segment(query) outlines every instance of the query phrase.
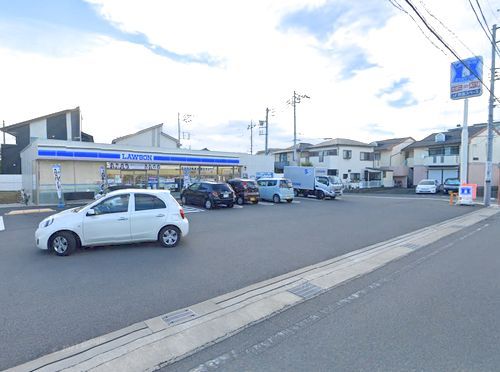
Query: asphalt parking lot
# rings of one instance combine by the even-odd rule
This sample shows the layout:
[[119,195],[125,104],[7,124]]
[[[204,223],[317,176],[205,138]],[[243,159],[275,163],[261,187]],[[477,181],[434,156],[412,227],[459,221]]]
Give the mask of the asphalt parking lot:
[[35,213],[8,215],[9,209],[0,210],[5,230],[0,233],[0,369],[10,367],[40,356],[146,319],[166,313],[260,281],[364,247],[468,212],[478,207],[449,206],[445,196],[394,196],[346,195],[336,200],[320,200],[299,198],[292,204],[262,203],[229,209],[206,210],[192,206],[186,207],[191,229],[189,236],[176,248],[166,249],[154,243],[83,249],[68,257],[59,257],[37,249],[34,245],[34,232],[39,222],[51,213]]

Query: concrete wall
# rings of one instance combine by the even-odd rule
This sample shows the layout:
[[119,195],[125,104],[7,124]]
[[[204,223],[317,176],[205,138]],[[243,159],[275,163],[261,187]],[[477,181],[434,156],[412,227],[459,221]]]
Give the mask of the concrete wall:
[[22,175],[2,175],[4,174],[0,175],[0,191],[17,191],[21,190],[22,186]]

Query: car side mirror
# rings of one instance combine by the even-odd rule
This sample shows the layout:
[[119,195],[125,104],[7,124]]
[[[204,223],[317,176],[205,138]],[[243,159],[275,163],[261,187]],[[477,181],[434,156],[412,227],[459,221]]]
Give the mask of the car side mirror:
[[91,208],[91,209],[88,210],[86,214],[88,216],[92,216],[96,215],[96,214],[95,210]]

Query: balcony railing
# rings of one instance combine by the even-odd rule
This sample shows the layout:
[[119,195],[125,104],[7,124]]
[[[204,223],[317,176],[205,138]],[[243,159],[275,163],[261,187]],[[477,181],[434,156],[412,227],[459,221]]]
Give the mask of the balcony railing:
[[427,166],[458,166],[460,161],[459,156],[457,155],[433,155],[431,156],[426,156],[423,160],[423,164]]

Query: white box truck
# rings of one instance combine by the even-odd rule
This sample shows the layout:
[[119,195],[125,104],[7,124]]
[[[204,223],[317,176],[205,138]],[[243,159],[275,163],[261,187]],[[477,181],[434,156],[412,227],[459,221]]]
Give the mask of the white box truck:
[[319,199],[324,199],[326,196],[334,200],[338,195],[342,195],[343,189],[342,183],[338,177],[327,175],[327,168],[321,168],[298,166],[284,166],[284,177],[291,180],[294,190],[296,196],[307,196],[311,195],[315,196]]

